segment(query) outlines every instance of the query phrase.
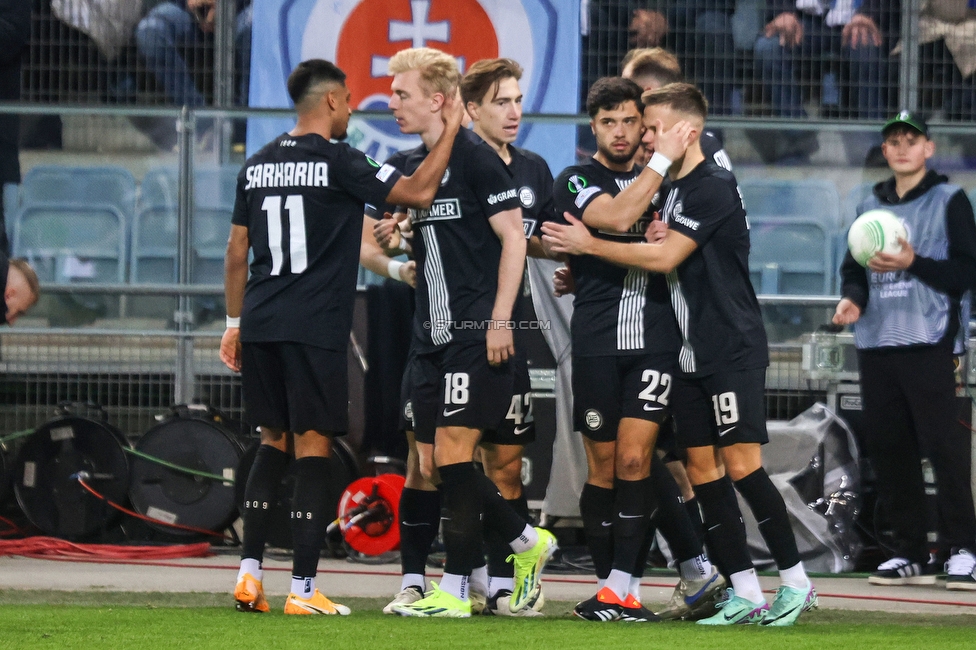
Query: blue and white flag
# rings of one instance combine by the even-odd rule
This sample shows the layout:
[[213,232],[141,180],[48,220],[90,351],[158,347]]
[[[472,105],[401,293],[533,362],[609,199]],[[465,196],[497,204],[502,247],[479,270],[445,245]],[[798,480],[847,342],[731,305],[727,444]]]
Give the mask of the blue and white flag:
[[[518,61],[525,70],[521,82],[525,113],[578,113],[580,52],[578,3],[555,0],[254,0],[249,106],[254,107],[290,107],[286,84],[289,73],[302,60],[319,57],[333,62],[346,72],[354,109],[384,110],[387,106],[392,78],[387,75],[387,61],[397,51],[411,47],[435,47],[458,58],[462,70],[479,59],[505,57]],[[542,154],[555,172],[575,162],[576,129],[575,125],[523,124],[517,144]],[[349,142],[377,160],[386,160],[393,152],[416,146],[420,141],[414,136],[403,136],[394,121],[354,119],[349,128]],[[285,130],[291,130],[293,119],[249,119],[246,147],[249,155]]]

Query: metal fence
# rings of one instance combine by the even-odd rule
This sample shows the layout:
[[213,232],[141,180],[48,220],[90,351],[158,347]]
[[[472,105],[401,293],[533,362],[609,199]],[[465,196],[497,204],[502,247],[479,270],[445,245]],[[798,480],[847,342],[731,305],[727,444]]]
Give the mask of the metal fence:
[[[127,433],[144,432],[154,415],[174,402],[201,401],[240,414],[238,381],[216,361],[216,345],[223,312],[219,271],[226,231],[211,237],[206,215],[229,219],[228,201],[220,189],[244,159],[243,137],[249,121],[289,115],[289,111],[245,110],[249,46],[248,2],[217,1],[211,34],[199,28],[209,17],[186,16],[192,36],[180,48],[180,60],[147,57],[155,23],[174,20],[176,5],[156,0],[114,3],[123,13],[95,23],[70,9],[98,3],[34,0],[29,52],[23,63],[22,103],[0,110],[21,115],[21,163],[26,174],[50,164],[81,169],[107,165],[124,169],[132,178],[112,280],[103,279],[85,256],[69,249],[52,256],[43,301],[25,325],[0,337],[1,427],[10,432],[47,420],[51,405],[64,400],[101,402]],[[829,1],[720,0],[582,0],[582,92],[597,76],[619,73],[620,60],[632,46],[664,45],[676,52],[686,74],[708,93],[715,116],[709,123],[724,130],[725,144],[745,190],[772,192],[777,182],[796,190],[816,185],[824,198],[799,204],[819,207],[817,233],[822,268],[813,277],[793,275],[787,260],[759,257],[764,248],[754,245],[756,283],[774,293],[834,294],[842,232],[858,199],[885,172],[867,165],[879,144],[876,119],[897,107],[917,107],[934,114],[933,135],[938,144],[936,164],[955,170],[954,182],[976,189],[976,127],[958,120],[973,120],[972,76],[957,44],[976,40],[976,14],[936,15],[937,3],[864,1],[882,42],[869,48],[844,48],[844,26],[828,13]],[[774,295],[763,301],[774,361],[768,374],[769,417],[788,419],[825,394],[825,384],[803,378],[798,337],[829,319],[829,299],[808,299],[806,307]],[[779,35],[765,36],[777,6],[806,7],[790,14],[821,40],[778,51]],[[874,52],[858,61],[873,71],[866,77],[852,77],[853,52]],[[526,121],[575,121],[585,130],[586,119],[526,115]],[[9,228],[24,188],[10,192]],[[799,102],[801,113],[785,111],[783,100]],[[778,56],[780,69],[764,64]]]
[[[976,12],[967,0],[920,0],[840,2],[821,0],[580,0],[583,91],[598,77],[621,72],[621,60],[630,48],[663,46],[676,53],[686,75],[705,90],[715,115],[837,119],[877,119],[897,108],[922,109],[950,121],[974,120],[976,54],[970,44],[976,37]],[[250,0],[219,0],[211,13],[188,14],[180,1],[148,0],[102,4],[68,0],[33,0],[30,48],[24,65],[22,99],[35,103],[65,103],[232,107],[246,105],[250,50]]]

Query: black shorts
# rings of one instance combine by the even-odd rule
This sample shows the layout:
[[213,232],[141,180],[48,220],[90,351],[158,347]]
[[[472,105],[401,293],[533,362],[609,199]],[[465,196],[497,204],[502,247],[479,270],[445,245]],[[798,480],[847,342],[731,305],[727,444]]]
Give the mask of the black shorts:
[[415,435],[415,440],[422,443],[433,444],[436,427],[438,405],[434,403],[421,404],[419,408],[414,409],[413,392],[414,386],[421,371],[421,365],[418,361],[416,356],[411,353],[406,365],[401,385],[399,426],[401,432],[412,431]]
[[241,361],[242,390],[249,424],[300,433],[311,430],[338,435],[344,434],[348,426],[348,394],[347,351],[339,352],[291,342],[246,343],[242,344]]
[[417,355],[411,397],[416,441],[433,444],[436,427],[455,426],[481,430],[497,425],[505,416],[512,399],[514,380],[513,363],[509,362],[496,366],[489,366],[485,342],[451,344],[435,352]]
[[510,397],[508,409],[503,420],[492,427],[485,430],[482,436],[482,442],[499,445],[526,445],[535,440],[535,421],[532,409],[531,387],[526,354],[523,347],[516,354],[512,361],[514,391]]
[[757,443],[764,444],[769,441],[766,426],[765,393],[765,368],[760,369],[723,371],[704,377],[676,377],[671,400],[671,406],[675,421],[678,445],[683,448],[710,446],[723,447],[738,443]]
[[684,461],[686,456],[683,448],[678,447],[674,424],[674,418],[672,417],[665,422],[661,424],[657,436],[656,447],[659,452],[662,452],[662,458],[665,463],[677,461]]
[[674,360],[664,359],[658,355],[639,355],[572,357],[572,375],[574,428],[587,438],[599,442],[616,441],[619,420],[624,417],[640,419],[660,424],[668,419]]
[[400,432],[414,431],[415,425],[411,396],[413,385],[413,374],[416,362],[416,356],[411,352],[406,363],[403,376],[401,381],[400,400],[400,407],[398,424],[398,428]]

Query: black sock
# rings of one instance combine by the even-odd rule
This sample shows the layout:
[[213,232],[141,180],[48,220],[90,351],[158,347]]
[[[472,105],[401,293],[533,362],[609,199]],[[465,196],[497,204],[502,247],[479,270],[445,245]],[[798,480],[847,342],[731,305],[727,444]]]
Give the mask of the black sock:
[[330,482],[329,459],[322,457],[306,457],[295,460],[295,490],[292,503],[291,522],[293,538],[293,576],[304,578],[316,576],[318,561],[328,525],[334,517],[334,513],[325,512]]
[[783,498],[772,482],[764,469],[760,468],[742,479],[735,482],[735,487],[747,502],[758,524],[759,529],[773,558],[780,570],[788,569],[799,563],[800,559],[794,535]]
[[476,471],[472,463],[469,461],[440,467],[442,498],[442,531],[446,555],[444,572],[468,577],[474,568],[483,564],[483,546],[481,520],[483,499],[478,477],[487,478]]
[[[492,528],[486,528],[484,532],[486,542],[487,568],[489,577],[511,577],[513,568],[507,561],[507,557],[513,552],[509,544],[512,539],[502,539],[501,535]],[[519,497],[506,501],[515,512],[528,524],[532,523],[527,504],[527,500],[523,492]]]
[[272,509],[275,504],[279,489],[292,457],[289,454],[269,445],[260,444],[248,476],[244,494],[245,500],[242,510],[243,525],[242,558],[263,560],[263,552],[269,532]]
[[701,511],[698,498],[696,496],[691,499],[684,501],[684,507],[688,514],[694,531],[699,540],[704,540],[704,531]]
[[613,535],[613,557],[612,568],[629,573],[633,570],[645,539],[650,514],[648,504],[650,477],[634,481],[615,479],[616,493],[614,502]]
[[695,486],[695,490],[702,507],[704,524],[706,529],[705,538],[711,560],[716,564],[727,579],[734,573],[753,568],[748,549],[745,530],[732,481],[726,476],[714,481]]
[[652,512],[652,516],[648,520],[648,526],[642,543],[637,556],[634,567],[631,572],[632,577],[639,578],[643,577],[647,567],[647,561],[650,549],[654,541],[657,529],[654,523],[657,518],[656,514]]
[[484,528],[496,533],[507,543],[518,538],[524,531],[527,522],[525,517],[515,511],[510,503],[503,498],[494,484],[489,478],[480,472],[475,472],[475,479],[480,490],[484,511]]
[[597,577],[604,580],[608,577],[612,567],[613,559],[613,538],[612,531],[614,499],[614,490],[600,487],[585,482],[580,497],[580,508],[587,545],[590,551]]
[[404,488],[401,494],[399,506],[399,520],[401,565],[402,575],[411,574],[425,575],[426,562],[433,542],[437,535],[440,523],[441,501],[440,492]]
[[657,515],[652,523],[660,528],[661,533],[667,542],[673,556],[679,562],[694,558],[702,553],[702,540],[696,534],[692,523],[682,502],[681,491],[670,471],[662,460],[656,454],[652,460],[651,481],[658,500]]

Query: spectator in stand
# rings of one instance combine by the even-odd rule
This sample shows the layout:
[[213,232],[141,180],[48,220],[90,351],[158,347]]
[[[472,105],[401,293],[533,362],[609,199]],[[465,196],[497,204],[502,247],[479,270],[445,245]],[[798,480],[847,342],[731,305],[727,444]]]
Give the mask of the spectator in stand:
[[732,84],[734,72],[733,41],[731,17],[735,9],[735,0],[677,0],[670,2],[656,2],[650,0],[640,3],[644,6],[633,11],[630,26],[630,41],[632,46],[640,48],[666,46],[677,54],[688,77],[702,89],[708,100],[710,115],[728,115],[732,113]]
[[[920,56],[922,67],[920,77],[923,108],[934,109],[940,105],[946,119],[968,121],[976,120],[976,0],[929,0],[922,10],[919,23]],[[900,53],[901,43],[892,53]]]
[[[18,101],[20,97],[21,69],[21,57],[28,44],[30,33],[30,4],[21,0],[0,0],[0,101]],[[0,114],[0,187],[7,183],[21,183],[18,152],[19,120],[17,115],[9,114]],[[9,245],[6,234],[3,204],[0,200],[0,253],[9,254]]]
[[[182,106],[199,107],[208,103],[199,86],[201,74],[198,51],[213,47],[213,35],[216,25],[216,0],[167,0],[155,6],[140,22],[136,30],[136,42],[137,52],[157,81],[168,102]],[[234,42],[236,77],[234,104],[247,105],[252,13],[250,0],[235,0],[236,10]],[[150,136],[160,147],[167,148],[175,144],[168,120],[164,120],[150,129]],[[210,127],[198,125],[198,132],[204,137]],[[235,142],[244,136],[235,129]]]
[[[881,120],[886,114],[887,53],[891,51],[884,27],[896,9],[895,4],[876,0],[773,0],[767,4],[768,21],[754,48],[754,55],[761,80],[770,93],[773,112],[776,117],[807,118],[803,103],[803,84],[822,85],[821,97],[822,116],[833,117],[843,115],[861,119]],[[838,58],[841,64],[837,70],[834,63]]]

